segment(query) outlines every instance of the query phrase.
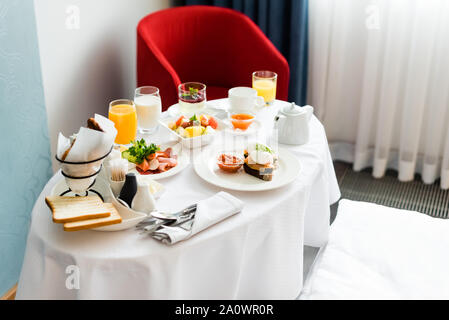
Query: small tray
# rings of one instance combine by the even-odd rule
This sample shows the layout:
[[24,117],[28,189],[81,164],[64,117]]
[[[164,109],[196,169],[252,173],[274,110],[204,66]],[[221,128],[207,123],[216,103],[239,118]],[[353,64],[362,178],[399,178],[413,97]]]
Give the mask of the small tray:
[[[141,221],[147,217],[147,214],[130,209],[124,206],[117,201],[113,195],[111,189],[105,180],[99,177],[96,178],[95,184],[91,187],[102,195],[104,199],[104,202],[112,203],[115,207],[119,213],[122,219],[122,223],[90,229],[87,230],[104,231],[118,231],[125,230],[131,228],[135,226]],[[61,179],[51,190],[51,195],[55,195],[58,196],[62,193],[68,189],[65,179]],[[71,192],[65,195],[70,196]]]

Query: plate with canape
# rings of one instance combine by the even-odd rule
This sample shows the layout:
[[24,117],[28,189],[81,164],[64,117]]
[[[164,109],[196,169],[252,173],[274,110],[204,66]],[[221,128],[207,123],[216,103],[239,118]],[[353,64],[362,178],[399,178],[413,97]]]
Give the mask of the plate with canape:
[[133,172],[138,175],[147,176],[154,180],[163,179],[174,175],[185,169],[189,163],[189,157],[187,153],[183,153],[179,144],[165,145],[160,145],[153,143],[147,143],[144,139],[132,141],[132,145],[128,148],[122,151],[122,158],[128,160],[129,164],[129,172]]
[[231,190],[242,191],[261,191],[270,190],[282,187],[294,181],[298,176],[301,170],[299,159],[289,151],[281,148],[276,151],[262,143],[249,143],[246,147],[233,150],[223,150],[218,147],[205,150],[194,160],[194,168],[197,174],[204,180],[214,185]]
[[177,137],[178,141],[180,141],[184,147],[192,149],[206,145],[211,143],[217,134],[224,130],[226,126],[222,121],[215,117],[205,113],[195,113],[190,116],[186,116],[182,115],[177,117],[171,117],[160,120],[161,125]]

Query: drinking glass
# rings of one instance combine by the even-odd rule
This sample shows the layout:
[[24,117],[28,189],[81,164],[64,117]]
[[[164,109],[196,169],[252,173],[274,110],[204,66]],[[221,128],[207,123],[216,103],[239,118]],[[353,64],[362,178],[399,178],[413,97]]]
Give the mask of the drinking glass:
[[179,109],[182,114],[187,115],[191,115],[201,110],[205,107],[206,99],[206,85],[201,83],[193,82],[186,82],[188,83],[183,83],[178,86]]
[[116,144],[128,144],[136,138],[137,126],[137,120],[136,109],[133,101],[126,99],[113,100],[115,101],[110,102],[109,107],[109,119],[114,122],[115,126],[117,130],[117,135],[115,141]]
[[136,89],[135,92],[134,101],[137,113],[138,129],[139,133],[146,134],[151,134],[155,132],[158,127],[160,117],[162,109],[161,100],[158,88],[153,86],[143,86]]
[[276,97],[277,75],[275,72],[269,71],[255,71],[252,75],[252,87],[257,90],[259,96],[263,97],[266,104],[271,105],[274,101]]

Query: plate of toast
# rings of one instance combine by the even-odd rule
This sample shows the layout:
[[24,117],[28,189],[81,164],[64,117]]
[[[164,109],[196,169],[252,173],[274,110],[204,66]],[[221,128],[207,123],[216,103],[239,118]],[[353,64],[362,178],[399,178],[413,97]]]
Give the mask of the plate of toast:
[[286,149],[280,149],[275,152],[271,147],[261,143],[250,143],[246,147],[233,150],[222,150],[219,148],[215,148],[203,151],[194,161],[194,168],[197,174],[204,180],[214,185],[231,190],[242,191],[264,191],[279,188],[293,182],[298,176],[301,170],[301,166],[298,158]]
[[98,195],[89,192],[87,196],[59,196],[68,188],[64,179],[61,179],[52,190],[50,195],[45,198],[45,201],[52,213],[52,219],[54,223],[62,224],[64,231],[97,230],[95,231],[119,231],[128,229],[133,227],[148,216],[144,213],[129,209],[117,201],[113,195],[111,189],[103,179],[98,178],[93,187],[98,192],[104,197],[104,202]]

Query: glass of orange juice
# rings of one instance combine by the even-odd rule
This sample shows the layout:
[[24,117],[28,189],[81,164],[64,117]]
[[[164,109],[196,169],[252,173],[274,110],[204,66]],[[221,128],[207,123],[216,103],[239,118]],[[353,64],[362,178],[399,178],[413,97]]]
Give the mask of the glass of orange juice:
[[276,97],[277,75],[275,72],[269,71],[255,71],[252,75],[252,87],[257,91],[258,95],[263,97],[266,104],[271,105],[274,101]]
[[137,118],[136,109],[133,101],[126,99],[113,100],[115,101],[110,102],[109,107],[109,119],[114,122],[115,126],[117,130],[117,135],[115,141],[116,144],[128,144],[136,138],[137,124]]

